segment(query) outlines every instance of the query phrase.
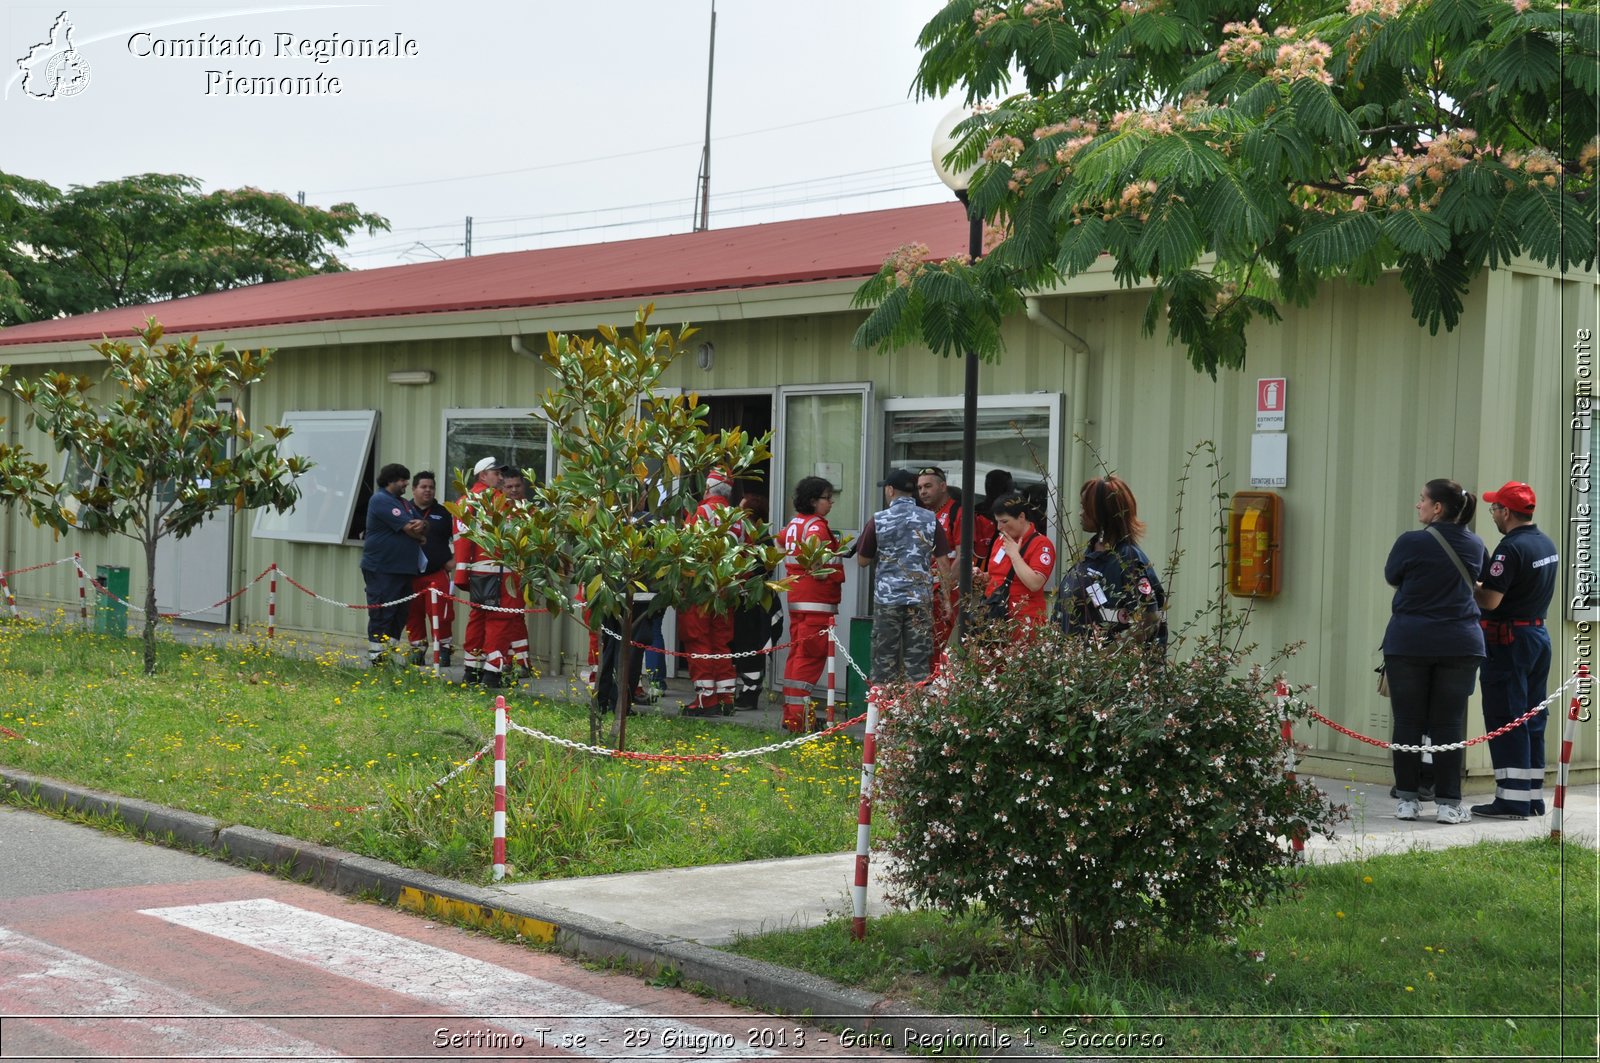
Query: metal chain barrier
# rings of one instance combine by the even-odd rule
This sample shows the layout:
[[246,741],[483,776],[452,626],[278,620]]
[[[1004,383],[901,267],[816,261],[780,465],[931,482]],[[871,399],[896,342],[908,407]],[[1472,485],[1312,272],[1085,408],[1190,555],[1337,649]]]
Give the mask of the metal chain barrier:
[[[1435,745],[1418,745],[1395,743],[1374,738],[1358,733],[1335,722],[1309,706],[1305,706],[1307,714],[1310,718],[1346,736],[1376,747],[1411,753],[1432,753],[1460,750],[1498,738],[1529,721],[1561,697],[1579,678],[1573,675],[1545,700],[1522,715],[1489,733],[1459,742]],[[1299,698],[1289,698],[1290,702],[1301,704]]]
[[66,557],[56,560],[42,563],[14,570],[0,571],[0,577],[10,577],[73,562],[74,557]]
[[[636,648],[661,653],[666,656],[684,659],[703,660],[729,660],[770,654],[792,646],[793,642],[780,643],[763,649],[715,654],[704,654],[678,651],[650,646],[630,640],[630,645]],[[620,634],[609,629],[602,623],[599,628],[605,636],[613,640],[621,641]]]
[[280,576],[297,589],[319,601],[342,608],[364,611],[371,611],[388,608],[409,602],[421,596],[419,591],[393,601],[371,605],[356,604],[337,601],[314,592],[297,581],[279,566],[276,570]]

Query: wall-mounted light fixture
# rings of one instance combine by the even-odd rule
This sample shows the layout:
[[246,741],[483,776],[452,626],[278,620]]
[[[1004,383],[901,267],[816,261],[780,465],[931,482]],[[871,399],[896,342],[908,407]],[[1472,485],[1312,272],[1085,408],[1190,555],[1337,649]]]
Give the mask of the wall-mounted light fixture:
[[431,370],[400,370],[387,373],[387,381],[392,384],[411,386],[431,385],[435,379],[435,373]]
[[700,369],[707,371],[712,370],[714,359],[714,345],[708,341],[699,345],[697,349],[697,363]]

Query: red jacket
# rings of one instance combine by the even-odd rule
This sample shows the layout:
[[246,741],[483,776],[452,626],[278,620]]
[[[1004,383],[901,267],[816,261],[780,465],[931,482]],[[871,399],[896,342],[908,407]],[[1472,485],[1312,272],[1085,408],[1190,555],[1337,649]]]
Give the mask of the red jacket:
[[[805,611],[836,613],[841,597],[845,574],[842,563],[836,562],[830,565],[826,575],[818,576],[808,573],[793,559],[785,565],[786,575],[794,580],[787,593],[790,608]],[[803,543],[810,539],[818,539],[834,550],[838,550],[838,540],[822,516],[801,514],[794,517],[780,533],[779,542],[791,559],[796,558]]]
[[[455,522],[454,559],[456,563],[455,582],[457,586],[465,586],[470,573],[498,573],[502,571],[500,563],[486,550],[466,537],[465,533],[467,525],[459,516]],[[497,491],[481,481],[473,484],[462,501],[463,517],[479,501],[473,496]]]
[[[973,563],[981,566],[993,543],[996,533],[996,528],[992,520],[974,509]],[[936,513],[937,521],[945,530],[953,550],[959,552],[961,539],[961,505],[952,497]]]
[[[728,508],[730,504],[727,499],[717,495],[706,495],[694,513],[690,514],[686,521],[686,525],[692,525],[704,521],[714,523],[724,518],[718,516],[717,509]],[[728,532],[736,541],[749,541],[749,530],[743,520],[735,520],[728,523]]]
[[[1038,591],[1030,591],[1018,577],[1013,579],[1008,591],[1008,612],[1011,618],[1044,621],[1046,613],[1045,588],[1055,565],[1055,551],[1050,541],[1030,524],[1029,532],[1023,536],[1022,555],[1024,563],[1047,579]],[[1014,568],[1002,542],[997,539],[987,562],[988,578],[986,594],[993,595],[998,591]]]

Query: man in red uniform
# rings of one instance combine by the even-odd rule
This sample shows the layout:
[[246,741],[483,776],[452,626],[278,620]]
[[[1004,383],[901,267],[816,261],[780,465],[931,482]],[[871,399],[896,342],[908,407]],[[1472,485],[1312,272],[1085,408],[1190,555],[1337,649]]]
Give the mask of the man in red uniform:
[[817,721],[809,705],[814,688],[833,649],[827,633],[835,621],[845,576],[842,562],[830,564],[825,575],[812,575],[800,566],[797,559],[805,542],[815,540],[837,552],[840,543],[826,521],[836,491],[828,480],[810,475],[798,481],[793,500],[797,515],[784,527],[779,540],[790,560],[786,564],[785,575],[793,580],[787,594],[791,643],[784,671],[784,710],[781,725],[788,731],[802,733],[811,730]]
[[[504,568],[483,549],[465,536],[466,522],[458,518],[455,527],[453,583],[458,588],[467,589],[473,605],[499,604],[504,581]],[[499,651],[495,651],[496,663],[491,680],[486,675],[488,636],[488,614],[483,608],[470,608],[463,643],[464,681],[468,684],[485,682],[492,687],[499,687]],[[480,495],[496,493],[500,483],[499,462],[495,457],[485,457],[474,466],[475,481],[462,501],[464,507],[474,505]]]
[[[949,491],[945,471],[936,466],[927,466],[919,471],[917,486],[919,505],[934,513],[953,548],[959,551],[961,539],[961,506]],[[957,611],[956,597],[959,593],[959,579],[939,581],[936,573],[933,600],[933,671],[937,674],[939,664],[949,640]],[[976,570],[982,571],[995,535],[995,525],[990,519],[974,510],[973,564]]]
[[[714,614],[705,606],[692,606],[679,611],[679,630],[689,658],[689,671],[695,694],[694,702],[682,711],[685,716],[731,715],[734,710],[734,699],[737,682],[735,666],[730,656],[733,631],[731,611]],[[731,479],[724,470],[714,469],[707,475],[707,484],[702,502],[685,523],[717,522],[726,524],[731,535],[738,537],[743,533],[743,523],[720,511],[729,507],[732,493]]]
[[[499,636],[491,639],[491,644],[500,647],[504,658],[503,669],[507,678],[530,679],[532,674],[529,646],[527,614],[520,611],[516,614],[490,613],[489,622],[491,628],[499,625]],[[500,467],[501,481],[500,488],[507,500],[522,507],[526,506],[529,484],[526,474],[516,466],[505,465]],[[521,574],[512,572],[506,577],[502,597],[502,608],[525,609]]]

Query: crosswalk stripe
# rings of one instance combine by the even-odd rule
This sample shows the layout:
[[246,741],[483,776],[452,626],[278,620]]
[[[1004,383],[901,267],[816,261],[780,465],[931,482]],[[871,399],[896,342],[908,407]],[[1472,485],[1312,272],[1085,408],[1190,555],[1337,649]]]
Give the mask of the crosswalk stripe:
[[[53,1016],[39,1021],[57,1035],[94,1049],[101,1058],[130,1055],[130,1049],[160,1047],[161,1055],[197,1058],[287,1058],[331,1061],[345,1057],[330,1053],[329,1047],[295,1037],[258,1021],[237,1018],[187,993],[5,928],[0,928],[1,1012],[8,1015]],[[13,1018],[14,1040],[21,1042],[29,1023]]]
[[[746,1046],[741,1036],[677,1020],[646,1016],[634,1008],[438,947],[273,900],[256,899],[143,910],[142,914],[283,958],[310,964],[368,986],[424,1000],[464,1016],[481,1017],[499,1029],[521,1035],[529,1048],[548,1046],[598,1058],[629,1056],[716,1058],[757,1058],[776,1053]],[[621,1026],[650,1033],[647,1044],[622,1044]]]

